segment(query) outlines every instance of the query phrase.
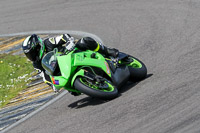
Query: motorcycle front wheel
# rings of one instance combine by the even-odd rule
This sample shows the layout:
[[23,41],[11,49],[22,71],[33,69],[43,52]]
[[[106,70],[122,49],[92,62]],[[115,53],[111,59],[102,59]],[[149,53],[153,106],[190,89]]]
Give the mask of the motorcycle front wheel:
[[100,87],[98,83],[94,83],[88,79],[84,77],[80,77],[76,78],[76,79],[74,83],[74,87],[81,92],[89,96],[94,97],[105,100],[110,100],[116,98],[118,95],[118,91],[116,87],[112,85],[109,81],[104,81],[104,83],[100,86],[104,86],[105,87]]

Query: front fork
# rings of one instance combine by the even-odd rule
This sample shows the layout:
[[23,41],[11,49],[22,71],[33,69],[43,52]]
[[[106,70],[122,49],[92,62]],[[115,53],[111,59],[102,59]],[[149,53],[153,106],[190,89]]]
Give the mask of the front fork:
[[105,88],[104,83],[106,80],[106,79],[98,75],[96,75],[86,70],[82,69],[80,69],[74,76],[72,79],[71,86],[73,86],[75,79],[80,76],[83,77],[85,77],[87,81],[88,82],[94,85],[98,85],[99,88]]

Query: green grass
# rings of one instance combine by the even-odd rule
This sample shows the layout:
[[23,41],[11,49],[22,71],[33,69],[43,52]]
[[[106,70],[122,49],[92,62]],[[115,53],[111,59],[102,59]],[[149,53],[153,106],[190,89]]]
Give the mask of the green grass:
[[34,70],[31,62],[26,59],[28,58],[22,56],[5,54],[0,54],[0,108],[4,107],[7,103],[8,104],[11,99],[17,96],[20,91],[26,88],[26,84],[32,81],[31,80],[30,78],[31,76],[30,72],[31,74]]

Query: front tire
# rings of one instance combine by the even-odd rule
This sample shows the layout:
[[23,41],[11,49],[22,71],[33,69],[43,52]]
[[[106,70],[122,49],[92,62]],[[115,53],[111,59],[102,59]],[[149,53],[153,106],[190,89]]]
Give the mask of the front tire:
[[108,100],[113,99],[117,97],[118,96],[118,92],[117,88],[113,86],[110,82],[106,81],[104,81],[104,84],[108,85],[108,88],[104,89],[103,88],[99,88],[97,85],[93,84],[90,83],[92,82],[90,82],[84,77],[80,77],[76,78],[76,79],[74,83],[74,87],[81,92],[92,97],[101,98],[99,99]]

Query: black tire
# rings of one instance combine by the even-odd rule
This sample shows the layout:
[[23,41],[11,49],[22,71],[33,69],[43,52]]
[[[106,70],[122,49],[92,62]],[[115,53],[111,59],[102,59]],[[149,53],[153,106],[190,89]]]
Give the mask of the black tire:
[[145,79],[147,75],[147,69],[144,63],[138,59],[132,56],[129,56],[129,58],[133,58],[132,59],[137,61],[142,65],[140,67],[128,66],[130,73],[130,81],[139,81]]
[[118,96],[118,92],[117,88],[112,85],[113,89],[113,91],[106,92],[101,90],[95,89],[86,85],[83,83],[82,82],[84,81],[81,82],[82,79],[84,79],[84,77],[80,77],[76,78],[76,79],[74,83],[74,87],[81,92],[89,96],[105,100],[110,100],[116,98]]

